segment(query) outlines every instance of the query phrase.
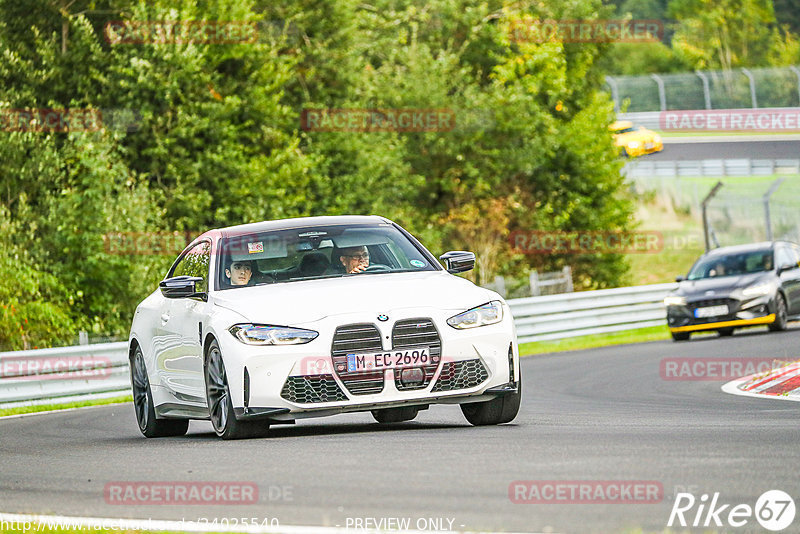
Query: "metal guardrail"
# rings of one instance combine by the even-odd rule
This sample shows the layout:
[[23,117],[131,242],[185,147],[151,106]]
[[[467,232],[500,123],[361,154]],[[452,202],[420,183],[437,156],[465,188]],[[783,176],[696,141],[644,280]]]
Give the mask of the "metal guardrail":
[[633,122],[635,126],[643,126],[646,128],[653,130],[661,130],[661,121],[660,123],[661,112],[656,111],[654,112],[641,112],[621,113],[617,115],[617,120],[625,120]]
[[515,322],[518,341],[522,343],[559,339],[595,334],[608,333],[652,326],[666,325],[666,313],[663,303],[663,299],[669,291],[675,288],[675,283],[628,287],[508,300]]
[[82,345],[66,347],[7,352],[0,353],[0,404],[22,401],[33,401],[100,393],[129,390],[130,384],[126,341],[93,345]]
[[[508,300],[515,322],[519,342],[523,343],[619,331],[666,324],[663,298],[676,284],[660,284],[524,298]],[[77,396],[111,392],[129,392],[129,380],[127,342],[109,343],[0,353],[0,404],[49,400],[53,402]]]
[[717,159],[674,161],[652,161],[640,160],[630,161],[625,164],[622,170],[623,175],[633,178],[662,177],[705,177],[795,175],[800,174],[800,159]]

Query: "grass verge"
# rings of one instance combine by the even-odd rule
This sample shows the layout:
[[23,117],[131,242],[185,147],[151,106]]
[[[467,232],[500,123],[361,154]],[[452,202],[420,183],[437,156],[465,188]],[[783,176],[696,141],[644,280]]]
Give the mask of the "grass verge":
[[521,356],[567,351],[578,350],[633,343],[670,339],[670,334],[666,326],[657,326],[604,334],[600,334],[583,336],[558,340],[535,342],[521,344],[519,350]]
[[108,398],[66,403],[59,403],[17,407],[0,409],[0,417],[14,415],[66,409],[73,408],[132,402],[132,395],[120,395],[122,396]]

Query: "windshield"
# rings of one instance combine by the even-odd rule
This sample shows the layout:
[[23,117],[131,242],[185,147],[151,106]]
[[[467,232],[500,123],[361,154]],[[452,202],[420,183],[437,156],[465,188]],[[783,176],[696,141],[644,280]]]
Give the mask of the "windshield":
[[378,273],[436,270],[425,255],[398,229],[388,224],[373,225],[315,226],[240,235],[223,239],[220,244],[221,264],[217,288],[222,289],[314,279]]
[[632,127],[627,127],[629,128],[618,129],[620,130],[614,130],[613,133],[618,135],[619,134],[627,133],[636,131],[636,129]]
[[692,280],[725,276],[730,276],[769,271],[773,269],[773,254],[771,250],[763,250],[723,255],[716,255],[706,258],[701,258],[693,267],[688,276],[688,280]]

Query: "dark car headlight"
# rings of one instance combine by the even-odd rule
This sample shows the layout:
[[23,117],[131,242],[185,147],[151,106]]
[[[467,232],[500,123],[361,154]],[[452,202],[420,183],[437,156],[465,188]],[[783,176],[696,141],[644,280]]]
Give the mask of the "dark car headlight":
[[250,345],[287,345],[304,344],[309,342],[318,337],[319,333],[315,331],[283,326],[264,325],[256,324],[237,324],[232,326],[229,330],[233,336],[243,343]]
[[501,301],[492,301],[483,305],[471,309],[454,316],[447,319],[447,324],[456,329],[466,329],[499,323],[503,318],[503,310]]

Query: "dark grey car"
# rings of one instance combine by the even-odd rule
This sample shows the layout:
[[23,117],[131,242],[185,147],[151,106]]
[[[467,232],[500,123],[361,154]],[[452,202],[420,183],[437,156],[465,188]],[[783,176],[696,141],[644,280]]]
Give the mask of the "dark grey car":
[[736,328],[757,325],[766,325],[773,331],[785,330],[788,319],[800,317],[800,246],[786,241],[776,241],[714,249],[701,256],[693,265],[686,278],[678,276],[679,287],[665,298],[668,325],[674,340],[688,340],[692,332],[715,330],[721,335],[732,335]]

